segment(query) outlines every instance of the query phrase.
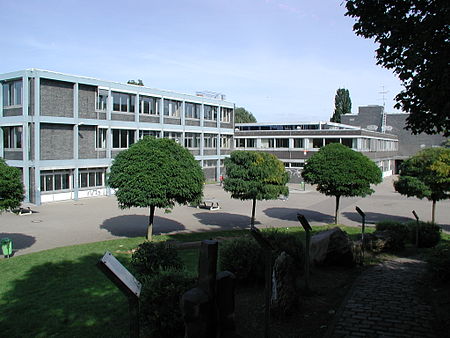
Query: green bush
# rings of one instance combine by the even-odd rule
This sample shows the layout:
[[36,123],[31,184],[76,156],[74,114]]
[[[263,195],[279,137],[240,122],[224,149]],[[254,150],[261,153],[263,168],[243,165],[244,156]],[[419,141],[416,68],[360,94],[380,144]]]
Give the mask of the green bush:
[[389,251],[398,251],[403,249],[406,243],[410,236],[410,230],[409,226],[403,223],[395,221],[391,221],[387,220],[388,221],[383,221],[376,223],[376,231],[388,231],[393,236],[393,240],[389,246]]
[[138,246],[137,250],[132,254],[131,263],[136,272],[141,275],[158,273],[158,271],[169,268],[177,270],[181,270],[183,267],[183,263],[178,254],[178,251],[169,244],[162,242],[155,243],[151,242],[144,242]]
[[444,243],[446,244],[441,244],[432,249],[427,259],[429,269],[433,275],[433,277],[442,281],[446,282],[450,281],[450,243]]
[[220,269],[234,273],[238,282],[246,283],[264,280],[264,268],[263,253],[258,243],[252,238],[248,236],[225,241],[220,244],[219,255],[219,259]]
[[142,281],[143,286],[140,298],[140,316],[142,331],[142,336],[151,337],[182,337],[184,332],[184,325],[180,305],[181,298],[184,293],[195,286],[195,279],[187,276],[184,272],[170,269],[168,270],[160,270],[157,274],[145,276]]
[[[420,248],[430,248],[435,246],[439,243],[441,236],[441,230],[440,226],[434,223],[430,222],[419,222],[419,242],[418,244]],[[417,222],[412,220],[411,222],[406,223],[410,230],[411,242],[415,245],[416,239],[415,241]]]
[[305,259],[303,242],[301,240],[299,234],[283,232],[277,229],[272,229],[263,233],[264,235],[274,247],[275,251],[274,259],[284,251],[293,258],[295,264],[301,273],[303,272],[304,262]]

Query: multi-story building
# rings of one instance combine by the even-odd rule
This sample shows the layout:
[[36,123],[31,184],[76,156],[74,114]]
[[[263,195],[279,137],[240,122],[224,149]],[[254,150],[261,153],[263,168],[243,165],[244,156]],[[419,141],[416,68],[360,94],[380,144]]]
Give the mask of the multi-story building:
[[233,146],[234,120],[234,104],[226,101],[205,96],[190,95],[138,86],[58,73],[44,70],[30,69],[0,75],[0,156],[7,160],[8,164],[21,169],[26,193],[25,201],[37,204],[44,202],[111,194],[105,183],[108,170],[115,155],[146,135],[171,138],[188,148],[202,166],[207,179],[216,180],[221,175],[224,158],[229,155]]
[[397,135],[399,143],[399,149],[395,157],[395,172],[398,173],[399,164],[405,159],[416,154],[419,150],[426,148],[440,146],[447,140],[441,135],[433,135],[423,134],[413,135],[410,130],[405,130],[406,120],[410,115],[407,113],[386,113],[383,106],[375,105],[363,106],[358,108],[358,114],[341,115],[341,122],[346,124],[363,128],[374,131],[382,132]]
[[290,182],[296,182],[301,181],[301,170],[308,159],[323,146],[332,143],[341,143],[367,156],[375,162],[382,171],[384,177],[392,175],[394,168],[394,158],[398,150],[398,140],[396,136],[364,129],[352,126],[329,122],[310,122],[308,123],[240,123],[235,125],[235,149],[242,150],[265,151],[273,154],[283,161],[290,174]]

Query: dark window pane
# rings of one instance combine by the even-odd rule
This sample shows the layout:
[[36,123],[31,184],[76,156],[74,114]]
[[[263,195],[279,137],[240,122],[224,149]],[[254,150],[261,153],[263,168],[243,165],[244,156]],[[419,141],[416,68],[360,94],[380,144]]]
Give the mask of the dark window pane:
[[120,139],[119,134],[120,131],[118,130],[114,130],[112,131],[113,137],[113,148],[119,148],[120,143],[119,142]]
[[95,179],[95,172],[90,172],[89,175],[89,179],[88,186],[90,187],[94,187],[96,186]]
[[99,186],[103,186],[103,173],[101,172],[97,172],[96,175],[96,185]]
[[127,148],[127,130],[120,130],[120,148]]
[[81,173],[80,176],[80,187],[82,187],[83,188],[88,186],[87,177],[87,173]]
[[62,186],[62,175],[60,174],[55,174],[54,177],[55,189],[53,190],[61,190]]
[[69,189],[70,187],[70,175],[68,174],[63,174],[62,179],[62,188],[65,189]]
[[49,175],[45,176],[45,191],[53,191],[53,177],[52,175]]

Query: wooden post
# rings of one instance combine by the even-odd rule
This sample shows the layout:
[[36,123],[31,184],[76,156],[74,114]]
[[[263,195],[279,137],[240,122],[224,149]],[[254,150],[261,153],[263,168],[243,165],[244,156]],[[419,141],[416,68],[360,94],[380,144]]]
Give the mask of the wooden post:
[[364,245],[365,224],[365,214],[360,208],[356,206],[356,211],[361,215],[362,219],[362,232],[361,236],[362,244],[361,248],[362,256],[361,265],[364,265],[364,254],[365,250]]
[[309,223],[303,214],[302,214],[297,213],[297,218],[303,227],[306,233],[306,237],[305,258],[305,288],[307,292],[310,292],[310,259],[309,255],[310,247],[310,234],[312,230],[312,229]]
[[412,212],[414,216],[416,219],[416,233],[415,244],[417,250],[419,247],[419,225],[420,223],[419,218],[414,209]]

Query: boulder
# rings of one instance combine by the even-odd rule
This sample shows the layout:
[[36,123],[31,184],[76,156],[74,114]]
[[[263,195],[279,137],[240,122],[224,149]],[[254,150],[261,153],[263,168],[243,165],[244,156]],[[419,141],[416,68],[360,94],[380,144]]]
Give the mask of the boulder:
[[283,317],[289,314],[297,306],[299,294],[296,283],[296,273],[298,270],[295,265],[292,257],[283,251],[276,259],[273,267],[272,284],[271,313],[276,317]]
[[321,265],[342,265],[346,266],[354,264],[351,241],[346,233],[336,226],[335,228],[321,232],[311,237],[310,250],[310,260],[312,264]]

